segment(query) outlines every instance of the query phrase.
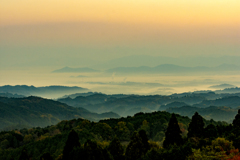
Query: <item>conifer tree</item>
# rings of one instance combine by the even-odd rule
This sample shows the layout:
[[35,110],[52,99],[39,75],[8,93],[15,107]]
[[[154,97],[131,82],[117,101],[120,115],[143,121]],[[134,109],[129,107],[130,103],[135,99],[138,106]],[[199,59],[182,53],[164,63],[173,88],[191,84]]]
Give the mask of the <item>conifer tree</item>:
[[105,159],[104,156],[102,148],[97,145],[97,142],[89,140],[87,140],[84,145],[84,159],[89,160],[103,160]]
[[170,146],[171,145],[175,145],[173,144],[180,145],[184,142],[183,141],[181,134],[182,133],[178,124],[178,122],[176,118],[175,114],[172,114],[172,115],[169,122],[167,130],[165,133],[165,139],[163,143],[163,147],[166,148]]
[[148,142],[148,138],[145,130],[140,130],[138,133],[140,137],[142,140],[143,146],[144,146],[143,150],[144,154],[150,149],[150,146]]
[[204,124],[202,116],[199,115],[198,112],[194,112],[196,113],[192,116],[192,119],[189,125],[188,132],[188,138],[193,137],[197,137],[201,138],[204,134],[203,135],[204,131]]
[[114,160],[124,160],[124,156],[123,153],[124,155],[124,150],[118,138],[116,136],[111,142],[109,145],[108,149],[111,155],[113,156]]
[[126,154],[126,159],[129,160],[137,160],[139,159],[144,155],[143,150],[144,144],[143,146],[142,140],[138,133],[135,131],[132,136],[131,139],[131,140],[128,146],[127,147],[126,152],[125,156]]
[[19,160],[29,160],[29,157],[27,153],[26,149],[23,149],[19,158]]
[[236,128],[240,127],[240,108],[238,111],[238,114],[236,115],[234,120],[233,121],[233,127]]
[[63,160],[68,160],[70,156],[70,153],[73,151],[74,147],[80,147],[79,138],[77,133],[73,130],[71,130],[68,136],[68,138],[65,145],[63,152]]

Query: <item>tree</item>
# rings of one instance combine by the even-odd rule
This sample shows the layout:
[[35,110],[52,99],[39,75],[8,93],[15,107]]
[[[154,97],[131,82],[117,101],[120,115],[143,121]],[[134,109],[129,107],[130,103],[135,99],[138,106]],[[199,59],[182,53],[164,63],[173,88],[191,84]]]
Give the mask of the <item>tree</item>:
[[126,152],[125,156],[126,154],[126,159],[129,160],[137,160],[139,159],[144,155],[143,150],[144,144],[143,146],[142,140],[138,133],[136,132],[134,132],[131,138],[131,140],[128,146],[127,147]]
[[26,149],[23,149],[19,158],[19,160],[29,160],[29,157],[27,153]]
[[84,145],[84,159],[89,160],[103,160],[105,159],[104,156],[102,148],[99,147],[95,141],[87,140]]
[[175,145],[173,144],[180,145],[184,142],[183,141],[181,134],[182,133],[178,124],[178,122],[175,115],[176,114],[172,114],[172,115],[169,122],[167,129],[167,131],[165,133],[165,139],[163,143],[163,147],[166,148],[170,146],[171,145]]
[[108,149],[111,155],[113,156],[114,160],[124,160],[124,150],[118,138],[116,136],[110,143],[108,147]]
[[138,133],[140,137],[142,140],[143,145],[143,149],[144,155],[150,148],[150,146],[148,142],[148,138],[145,130],[140,130]]
[[71,130],[68,136],[68,138],[65,145],[63,152],[63,160],[68,160],[70,156],[70,154],[73,150],[75,147],[80,147],[79,138],[77,133],[73,130]]
[[215,126],[216,125],[211,124],[207,126],[204,130],[204,137],[206,138],[215,139],[216,138],[218,133],[217,134],[217,130]]
[[53,160],[53,159],[49,153],[44,153],[40,158],[40,160]]
[[204,124],[202,116],[200,116],[196,111],[195,113],[192,117],[192,119],[189,125],[188,132],[188,138],[193,137],[197,137],[201,138],[203,136],[204,130]]
[[236,115],[234,120],[233,121],[233,127],[236,128],[240,127],[240,108],[238,111],[238,114]]

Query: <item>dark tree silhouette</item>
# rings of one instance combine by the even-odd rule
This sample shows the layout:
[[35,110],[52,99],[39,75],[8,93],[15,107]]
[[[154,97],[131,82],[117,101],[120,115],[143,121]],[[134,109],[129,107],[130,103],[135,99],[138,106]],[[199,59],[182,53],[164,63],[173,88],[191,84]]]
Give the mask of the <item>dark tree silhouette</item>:
[[40,158],[40,160],[53,160],[53,159],[49,153],[44,153]]
[[182,133],[178,124],[178,122],[176,118],[175,114],[172,114],[172,115],[169,122],[167,130],[165,133],[165,139],[163,143],[163,147],[166,148],[170,146],[171,145],[175,145],[173,144],[180,145],[184,142],[183,141],[181,134]]
[[193,137],[199,137],[199,138],[203,137],[204,133],[203,135],[204,131],[204,124],[202,116],[199,115],[197,111],[192,117],[192,119],[189,125],[187,137],[188,135],[188,138]]
[[148,142],[148,138],[145,130],[140,130],[138,133],[141,139],[142,139],[143,147],[144,145],[143,150],[144,154],[146,154],[146,153],[150,148],[150,146]]
[[131,139],[131,140],[127,147],[125,155],[126,155],[126,159],[129,160],[137,160],[139,159],[144,155],[143,150],[144,144],[143,146],[142,140],[138,133],[135,131],[132,136]]
[[233,127],[236,128],[240,127],[240,108],[238,111],[238,114],[236,115],[234,120],[233,121]]
[[123,147],[120,142],[118,138],[116,136],[110,143],[108,149],[111,155],[113,156],[114,160],[124,160],[124,151]]
[[217,131],[216,126],[212,124],[208,125],[204,130],[204,137],[207,138],[214,139],[218,136],[217,133],[218,135]]
[[77,133],[73,130],[71,130],[68,136],[68,138],[65,145],[63,152],[63,160],[68,160],[70,156],[70,153],[73,151],[74,147],[80,147],[79,138]]
[[105,159],[104,156],[102,148],[99,147],[95,141],[87,140],[84,145],[84,159],[89,160],[103,160]]
[[23,149],[19,158],[19,160],[29,160],[29,157],[27,153],[26,149]]

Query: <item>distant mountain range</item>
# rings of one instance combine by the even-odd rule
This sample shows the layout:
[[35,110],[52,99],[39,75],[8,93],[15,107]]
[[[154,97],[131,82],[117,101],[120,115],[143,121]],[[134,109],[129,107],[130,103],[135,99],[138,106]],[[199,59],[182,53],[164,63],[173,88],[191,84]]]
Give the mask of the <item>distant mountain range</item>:
[[130,55],[132,56],[128,56],[115,59],[106,61],[106,62],[99,64],[92,65],[91,68],[104,69],[104,70],[114,68],[123,67],[136,67],[145,66],[154,67],[163,64],[172,64],[180,66],[194,67],[199,66],[204,66],[211,67],[218,66],[224,64],[228,64],[239,65],[240,57],[240,56],[231,56],[211,57],[195,56],[191,57],[191,56],[171,57],[158,56],[140,55]]
[[217,72],[234,71],[240,71],[240,66],[234,65],[223,64],[216,67],[207,67],[203,66],[195,67],[186,67],[170,64],[164,64],[154,67],[143,66],[139,67],[120,67],[106,70],[106,72],[110,73],[133,74],[162,74],[160,73],[166,74],[170,74],[175,73],[173,74],[182,73],[198,73]]
[[194,113],[197,112],[206,119],[208,120],[213,119],[217,121],[225,121],[231,123],[237,113],[239,108],[235,108],[235,109],[228,107],[220,107],[212,106],[205,108],[201,108],[189,106],[181,106],[183,107],[168,108],[166,111],[170,113],[174,113],[179,114],[183,116],[187,116],[191,118]]
[[222,84],[218,85],[214,85],[209,87],[209,88],[216,89],[222,89],[231,88],[235,88],[236,86],[229,84]]
[[77,73],[80,72],[78,73],[91,72],[98,72],[100,71],[89,68],[85,67],[86,68],[75,68],[66,67],[52,71],[52,73],[68,73],[66,72],[71,73]]
[[4,86],[0,86],[0,93],[6,93],[17,94],[25,96],[31,96],[31,95],[43,97],[53,98],[57,98],[67,94],[80,93],[89,91],[89,90],[85,88],[77,87],[57,86],[53,86],[39,87],[23,85],[9,86],[11,85],[6,85]]
[[[221,107],[225,106],[226,107],[231,107],[235,111],[240,105],[240,93],[236,93],[232,94],[228,93],[215,94],[214,92],[202,93],[189,93],[175,94],[167,96],[155,95],[144,96],[136,95],[108,95],[100,93],[91,93],[85,94],[76,94],[63,97],[65,98],[58,99],[58,101],[62,102],[74,107],[81,107],[93,112],[101,113],[106,112],[114,112],[122,116],[131,116],[139,112],[152,112],[160,110],[161,111],[165,111],[171,108],[179,108],[185,106],[195,107],[200,108],[207,108],[212,106]],[[215,118],[208,114],[209,118]]]
[[119,115],[115,114],[116,113],[111,112],[100,114],[90,112],[87,110],[80,107],[78,108],[71,107],[65,104],[56,101],[30,96],[32,97],[20,98],[12,98],[0,97],[0,130],[5,130],[18,128],[29,127],[44,127],[50,125],[56,124],[62,120],[68,120],[76,118],[82,118],[90,120],[97,121],[101,119],[112,118],[119,118]]

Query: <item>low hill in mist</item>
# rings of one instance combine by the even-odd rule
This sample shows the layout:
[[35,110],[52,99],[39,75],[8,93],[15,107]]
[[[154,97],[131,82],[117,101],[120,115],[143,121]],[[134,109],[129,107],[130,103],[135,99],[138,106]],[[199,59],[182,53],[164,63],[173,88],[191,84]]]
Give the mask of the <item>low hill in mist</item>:
[[236,86],[229,84],[222,84],[218,85],[214,85],[209,87],[209,88],[216,89],[221,89],[232,88],[236,87]]
[[56,124],[62,120],[67,120],[77,118],[82,118],[96,121],[101,119],[110,118],[117,118],[120,116],[111,112],[100,114],[90,112],[84,108],[78,107],[80,108],[75,108],[59,102],[47,99],[36,97],[31,96],[26,98],[12,98],[0,97],[0,130],[6,129],[10,129],[28,127],[44,127],[50,125]]
[[39,87],[23,85],[9,86],[11,85],[6,85],[4,86],[0,86],[0,93],[6,93],[17,94],[27,96],[31,96],[31,95],[43,97],[53,98],[57,98],[67,94],[79,93],[88,91],[88,89],[80,87],[75,87],[77,86],[72,87],[64,86],[53,86]]
[[107,69],[122,67],[133,67],[146,66],[153,67],[157,66],[161,64],[171,64],[179,66],[186,66],[190,67],[201,66],[205,66],[209,67],[218,66],[224,64],[228,64],[239,65],[240,57],[240,56],[228,56],[214,57],[194,56],[190,56],[172,57],[160,56],[140,55],[130,55],[132,56],[128,56],[115,59],[109,60],[103,63],[97,64],[94,61],[95,65],[92,65],[92,68],[96,68]]
[[221,73],[228,71],[238,71],[240,70],[240,66],[224,64],[220,65],[216,67],[208,67],[204,66],[192,67],[187,67],[170,64],[164,64],[154,67],[143,66],[139,67],[119,67],[106,70],[107,73],[112,73],[114,72],[124,74],[162,74],[160,73],[169,74],[190,73],[207,73],[211,72],[218,73],[220,72]]
[[83,68],[75,68],[66,67],[52,71],[52,73],[77,73],[92,72],[100,72],[97,70],[95,70],[87,67]]
[[213,119],[217,121],[225,121],[231,123],[234,118],[234,117],[238,112],[238,110],[240,107],[238,108],[233,108],[235,109],[228,107],[221,107],[211,106],[206,108],[202,108],[187,106],[183,106],[178,108],[177,107],[173,108],[168,108],[166,111],[170,113],[174,113],[179,114],[185,116],[191,117],[195,112],[197,112],[201,115],[206,119],[211,120],[209,119]]
[[[58,99],[58,101],[62,102],[74,107],[81,107],[93,112],[101,113],[106,112],[114,112],[122,116],[131,116],[138,112],[153,112],[158,110],[163,111],[167,110],[170,108],[179,108],[184,106],[188,106],[200,108],[207,108],[211,106],[222,107],[224,106],[233,108],[235,111],[240,105],[240,93],[233,94],[225,93],[221,94],[217,94],[213,92],[203,93],[190,93],[174,94],[169,96],[153,95],[146,96],[134,95],[108,95],[100,93],[91,93],[85,94],[78,94],[67,96],[64,98]],[[230,119],[223,118],[217,120],[225,120],[229,121]],[[228,115],[227,117],[231,116],[228,111],[224,113]],[[215,117],[210,115],[209,113],[209,117],[214,119]]]

